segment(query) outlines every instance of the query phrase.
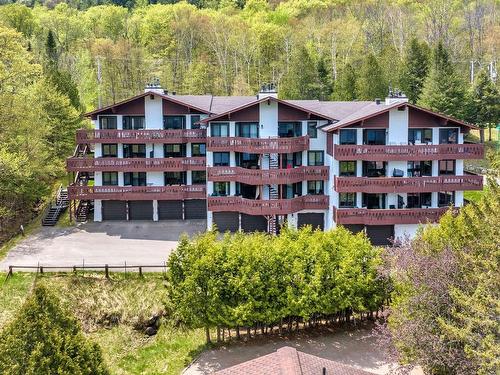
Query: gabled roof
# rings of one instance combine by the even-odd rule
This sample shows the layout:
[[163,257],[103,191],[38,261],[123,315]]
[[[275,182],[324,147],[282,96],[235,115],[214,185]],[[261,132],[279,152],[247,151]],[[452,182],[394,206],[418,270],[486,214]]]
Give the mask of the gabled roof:
[[292,101],[288,101],[279,99],[274,97],[269,96],[260,99],[256,99],[255,96],[252,101],[243,104],[237,107],[233,107],[224,112],[218,114],[214,116],[209,117],[202,120],[199,122],[206,123],[212,121],[230,114],[236,112],[240,111],[246,108],[268,101],[272,101],[309,113],[324,119],[332,121],[336,121],[336,119],[334,118],[305,107],[297,104]]
[[216,372],[216,375],[246,375],[250,374],[269,375],[320,375],[324,373],[324,369],[326,369],[326,374],[337,375],[371,375],[372,373],[352,367],[330,360],[319,357],[299,351],[294,348],[286,346],[279,349],[275,352]]

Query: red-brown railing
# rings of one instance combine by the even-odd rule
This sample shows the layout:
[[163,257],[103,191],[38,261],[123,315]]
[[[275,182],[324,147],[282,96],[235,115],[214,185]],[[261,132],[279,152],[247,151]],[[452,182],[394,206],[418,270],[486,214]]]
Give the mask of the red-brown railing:
[[395,177],[382,177],[378,178],[364,177],[335,177],[335,191],[340,192],[386,193],[424,192],[447,191],[482,190],[483,186],[483,177],[474,175],[465,175],[461,176],[448,176],[426,177],[409,177],[405,178]]
[[324,195],[306,195],[300,197],[289,199],[267,200],[253,200],[235,196],[221,197],[208,197],[208,211],[221,212],[227,211],[238,212],[254,215],[282,215],[296,212],[307,209],[328,209],[329,197]]
[[82,129],[77,131],[76,138],[77,143],[123,143],[127,144],[134,143],[185,143],[189,142],[198,143],[205,143],[206,139],[206,129],[171,129],[165,130],[161,129],[157,130],[150,129],[144,130],[88,130]]
[[205,170],[205,157],[181,157],[179,158],[68,158],[66,161],[66,167],[68,171],[176,171],[199,170]]
[[194,199],[202,199],[206,198],[206,190],[205,185],[192,185],[170,186],[82,186],[72,185],[68,187],[69,199],[86,200],[98,199],[109,200],[171,200]]
[[333,215],[334,219],[337,224],[352,224],[375,225],[411,224],[425,223],[430,222],[437,222],[440,218],[448,209],[447,207],[443,208],[425,208],[403,209],[377,209],[355,208],[337,208],[333,207]]
[[207,137],[207,150],[217,152],[229,151],[264,154],[271,153],[290,153],[303,151],[309,148],[309,136],[300,136],[302,137],[284,138],[254,138],[232,137]]
[[302,181],[315,180],[328,180],[329,176],[329,167],[325,166],[302,166],[297,168],[264,170],[254,169],[248,169],[240,167],[213,167],[207,168],[207,179],[211,181],[236,181],[242,183],[254,185],[277,184],[289,184]]
[[338,160],[354,160],[383,161],[392,160],[401,161],[406,160],[410,161],[415,160],[433,160],[456,159],[484,159],[484,144],[441,144],[439,145],[335,145],[334,150],[334,157]]

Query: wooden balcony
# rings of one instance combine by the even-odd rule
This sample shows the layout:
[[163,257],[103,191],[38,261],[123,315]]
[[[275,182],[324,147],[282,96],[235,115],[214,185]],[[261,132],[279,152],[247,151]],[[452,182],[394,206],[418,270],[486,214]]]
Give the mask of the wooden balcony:
[[128,172],[137,171],[175,171],[202,170],[206,170],[205,157],[191,157],[169,158],[95,158],[74,157],[66,159],[66,167],[68,171],[85,171],[89,172],[96,171],[124,171]]
[[437,222],[444,213],[449,209],[448,207],[440,208],[425,208],[403,209],[377,209],[355,208],[333,208],[333,218],[337,224],[352,224],[375,225],[413,224],[432,222]]
[[110,200],[172,200],[195,199],[206,199],[206,190],[205,185],[192,185],[170,186],[83,186],[73,185],[68,187],[68,195],[70,200],[91,200],[95,199]]
[[484,144],[441,144],[439,145],[334,145],[334,158],[341,161],[350,160],[383,161],[407,161],[430,160],[459,159],[484,159]]
[[206,143],[206,129],[179,129],[157,130],[150,129],[144,130],[86,130],[82,129],[77,131],[76,140],[78,144],[89,143],[120,143],[125,144],[148,143],[160,143],[164,144],[183,143],[193,142],[194,143]]
[[300,136],[302,137],[284,138],[254,138],[232,137],[207,137],[207,150],[214,152],[228,152],[230,151],[260,154],[277,153],[289,153],[300,152],[309,149],[309,136]]
[[441,191],[455,191],[482,190],[483,186],[483,177],[474,175],[465,175],[461,176],[448,176],[426,177],[410,177],[406,178],[392,177],[371,178],[369,177],[335,177],[335,191],[340,192],[384,193],[432,192]]
[[226,211],[239,212],[251,215],[283,215],[292,213],[307,209],[316,209],[323,210],[328,208],[329,197],[324,195],[307,195],[290,199],[266,200],[253,200],[235,196],[221,197],[208,197],[208,210],[215,212],[222,212]]
[[250,169],[239,167],[213,167],[207,168],[207,179],[211,181],[233,181],[253,185],[291,184],[302,181],[315,180],[328,180],[329,176],[329,167],[325,166],[302,166],[300,167],[285,169],[272,169],[268,170]]

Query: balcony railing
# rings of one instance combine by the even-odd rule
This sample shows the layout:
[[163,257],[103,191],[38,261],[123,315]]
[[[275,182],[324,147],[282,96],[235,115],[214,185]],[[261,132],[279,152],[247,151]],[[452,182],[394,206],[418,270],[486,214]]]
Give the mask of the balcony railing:
[[221,212],[226,211],[239,212],[251,215],[283,215],[292,213],[307,209],[328,209],[328,196],[322,195],[307,195],[290,199],[266,200],[253,200],[235,196],[221,197],[208,197],[208,211]]
[[75,157],[68,158],[66,162],[68,171],[157,171],[176,171],[199,170],[205,170],[205,157],[191,157],[169,158],[84,158]]
[[429,160],[460,159],[484,159],[484,144],[441,144],[439,145],[335,145],[334,150],[334,157],[338,160],[355,160],[378,161],[406,161]]
[[328,180],[329,176],[329,167],[325,166],[301,166],[296,168],[284,169],[272,169],[268,170],[250,169],[239,167],[211,167],[207,169],[208,173],[207,180],[214,181],[233,181],[253,185],[280,184],[290,184],[302,181],[315,180]]
[[290,153],[299,152],[309,149],[309,136],[302,136],[301,137],[285,138],[254,138],[232,137],[207,137],[207,150],[215,152],[226,152],[230,151],[239,152],[263,154],[272,153]]
[[341,208],[339,209],[334,207],[333,212],[333,217],[337,224],[352,224],[375,225],[413,224],[432,222],[437,222],[440,218],[448,209],[447,207],[443,208],[425,208],[403,209],[377,209],[355,208]]
[[466,175],[462,176],[448,176],[426,177],[410,177],[406,178],[392,177],[371,178],[369,177],[335,177],[335,191],[340,192],[384,193],[432,192],[441,191],[451,191],[482,190],[483,186],[483,177],[474,175]]
[[172,200],[195,199],[202,199],[206,198],[206,190],[205,185],[160,186],[81,186],[73,185],[68,187],[68,195],[70,200],[91,200],[95,199],[110,200]]
[[179,129],[157,130],[150,129],[144,130],[86,130],[82,129],[77,131],[76,138],[77,143],[122,143],[126,144],[137,143],[165,143],[169,144],[176,143],[186,143],[190,142],[197,143],[206,143],[206,129]]

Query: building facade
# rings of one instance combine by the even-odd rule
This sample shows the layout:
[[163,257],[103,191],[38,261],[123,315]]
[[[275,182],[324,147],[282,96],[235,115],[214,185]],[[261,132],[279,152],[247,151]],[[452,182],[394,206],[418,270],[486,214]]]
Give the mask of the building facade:
[[483,178],[464,172],[464,160],[484,158],[483,144],[464,144],[464,136],[473,126],[410,104],[404,97],[392,97],[372,102],[322,102],[314,100],[280,100],[271,88],[264,89],[256,96],[238,97],[198,96],[170,94],[159,88],[148,88],[143,94],[89,113],[95,129],[78,131],[75,155],[67,160],[67,169],[75,174],[75,181],[68,189],[73,212],[77,218],[84,219],[88,210],[93,208],[93,220],[171,220],[206,219],[209,228],[214,224],[222,231],[268,231],[275,234],[283,223],[295,227],[309,224],[326,230],[341,224],[356,232],[364,229],[375,244],[384,244],[391,238],[414,234],[420,223],[435,222],[450,206],[459,207],[464,204],[463,191],[483,189]]

